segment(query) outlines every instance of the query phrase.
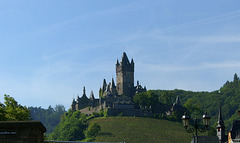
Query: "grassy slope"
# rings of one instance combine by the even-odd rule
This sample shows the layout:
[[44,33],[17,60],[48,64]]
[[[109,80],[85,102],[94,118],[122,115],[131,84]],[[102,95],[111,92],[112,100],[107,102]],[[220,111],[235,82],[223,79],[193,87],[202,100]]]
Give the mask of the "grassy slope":
[[128,143],[172,143],[176,142],[181,143],[186,143],[191,141],[192,136],[193,135],[186,132],[181,123],[177,122],[173,122],[164,120],[160,120],[149,118],[127,117],[109,117],[105,118],[96,118],[90,121],[93,122],[97,122],[101,127],[101,131],[97,137],[96,136],[96,141],[99,142],[110,142],[108,141],[116,142],[125,141]]

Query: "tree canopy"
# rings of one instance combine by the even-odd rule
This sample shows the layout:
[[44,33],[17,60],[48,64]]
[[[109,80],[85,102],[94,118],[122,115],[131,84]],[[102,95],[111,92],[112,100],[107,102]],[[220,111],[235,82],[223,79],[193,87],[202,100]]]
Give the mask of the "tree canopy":
[[69,111],[65,113],[62,119],[59,124],[58,124],[54,130],[54,132],[50,134],[49,139],[52,140],[69,141],[77,141],[81,140],[85,138],[84,131],[86,130],[87,126],[87,121],[86,116],[85,114],[81,114],[80,111],[74,111],[76,112],[70,111]]
[[51,133],[60,121],[61,118],[66,111],[64,106],[62,105],[57,105],[53,108],[54,107],[50,106],[46,109],[44,109],[41,107],[31,107],[27,108],[31,111],[31,118],[34,120],[41,121],[43,124],[47,129],[47,134]]
[[3,121],[19,121],[30,120],[31,114],[30,115],[30,110],[25,106],[20,105],[13,97],[10,97],[10,95],[6,95],[5,93],[4,98],[4,103],[0,103],[0,120]]
[[211,117],[211,126],[216,127],[218,118],[218,112],[221,105],[222,109],[222,113],[226,128],[226,131],[229,131],[232,125],[233,121],[238,119],[240,118],[238,115],[237,110],[240,109],[240,80],[237,74],[234,74],[233,79],[233,81],[228,81],[218,90],[217,90],[210,92],[200,91],[202,92],[186,91],[178,89],[172,90],[153,90],[154,94],[158,95],[158,96],[160,100],[158,100],[166,105],[172,105],[177,96],[181,97],[180,98],[181,103],[187,110],[191,118],[201,118],[204,112],[207,111],[208,113]]

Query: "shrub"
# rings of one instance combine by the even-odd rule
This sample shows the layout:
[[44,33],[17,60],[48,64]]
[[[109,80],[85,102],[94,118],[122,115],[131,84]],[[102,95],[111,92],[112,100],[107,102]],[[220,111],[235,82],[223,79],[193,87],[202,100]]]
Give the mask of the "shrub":
[[96,123],[91,123],[93,124],[90,124],[88,128],[85,132],[85,136],[88,138],[91,138],[96,136],[101,129],[100,125]]

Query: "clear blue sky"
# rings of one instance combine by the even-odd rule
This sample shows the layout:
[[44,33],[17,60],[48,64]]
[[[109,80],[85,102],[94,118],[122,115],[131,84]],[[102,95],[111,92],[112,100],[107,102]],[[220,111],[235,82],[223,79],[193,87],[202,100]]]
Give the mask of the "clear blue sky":
[[14,97],[20,104],[28,106],[41,106],[46,108],[50,105],[63,104],[68,109],[73,99],[78,95],[82,96],[82,87],[86,86],[87,96],[92,90],[97,98],[98,92],[104,78],[110,83],[112,76],[115,80],[115,61],[120,58],[125,50],[129,58],[133,58],[135,62],[135,84],[137,79],[149,89],[180,89],[198,91],[210,91],[217,90],[228,80],[232,81],[234,73],[240,74],[240,0],[229,1],[225,0],[199,0],[195,1],[187,0],[155,0],[149,1],[131,0],[88,0],[84,1],[76,0],[69,1],[53,0],[30,1],[24,0],[0,1],[0,93],[2,102],[4,93]]

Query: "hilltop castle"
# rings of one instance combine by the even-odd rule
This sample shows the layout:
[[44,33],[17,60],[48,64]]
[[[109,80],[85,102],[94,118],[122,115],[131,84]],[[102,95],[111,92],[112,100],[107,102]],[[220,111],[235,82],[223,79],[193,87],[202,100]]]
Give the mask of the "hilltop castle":
[[[124,111],[128,110],[127,114],[131,114],[129,111],[135,109],[133,101],[133,98],[136,93],[144,92],[147,90],[146,87],[142,87],[137,80],[137,84],[138,85],[134,86],[134,66],[135,64],[132,58],[131,63],[128,58],[126,53],[124,52],[122,56],[120,63],[117,59],[116,66],[116,86],[113,77],[112,80],[108,85],[105,79],[103,79],[103,83],[101,88],[99,90],[99,99],[95,99],[93,92],[91,92],[89,99],[86,95],[85,87],[84,86],[83,93],[81,99],[78,95],[77,100],[73,99],[70,109],[74,111],[79,110],[81,110],[81,112],[86,112],[88,111],[83,109],[87,107],[89,108],[90,107],[95,109],[95,111],[99,111],[99,109],[103,109],[108,108],[109,112],[112,112],[112,114],[116,114],[119,112],[123,113]],[[136,112],[137,108],[134,112]]]

